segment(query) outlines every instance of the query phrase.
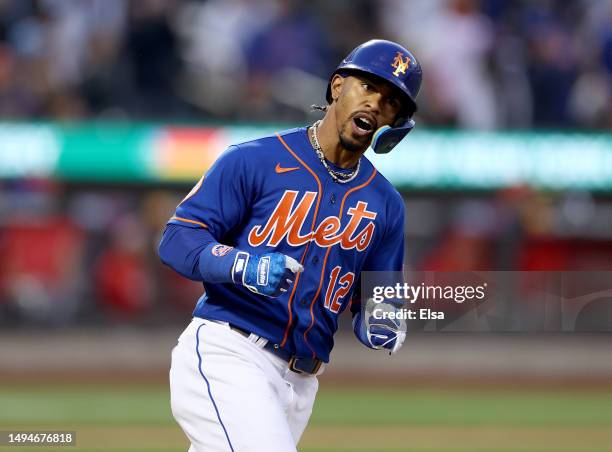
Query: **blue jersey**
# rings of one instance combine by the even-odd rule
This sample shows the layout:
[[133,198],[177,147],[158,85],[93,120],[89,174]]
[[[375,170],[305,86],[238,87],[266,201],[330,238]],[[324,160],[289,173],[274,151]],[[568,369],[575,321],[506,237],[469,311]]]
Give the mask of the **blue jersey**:
[[404,240],[403,234],[404,206],[400,195],[364,156],[357,177],[345,185],[334,182],[320,161],[309,141],[306,128],[297,128],[275,135],[231,146],[216,162],[181,203],[169,223],[191,228],[206,228],[218,242],[255,254],[278,252],[291,256],[303,265],[304,271],[297,275],[291,288],[279,297],[270,298],[256,294],[240,285],[204,283],[205,293],[195,307],[194,316],[228,322],[263,337],[301,357],[316,357],[328,363],[339,316],[347,307],[358,288],[360,271],[402,271]]

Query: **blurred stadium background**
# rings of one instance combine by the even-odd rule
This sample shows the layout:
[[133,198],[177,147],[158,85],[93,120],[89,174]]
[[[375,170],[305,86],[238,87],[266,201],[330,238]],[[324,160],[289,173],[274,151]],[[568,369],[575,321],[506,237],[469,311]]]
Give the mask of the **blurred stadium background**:
[[[185,450],[183,437],[170,419],[165,383],[170,351],[202,288],[161,266],[154,251],[165,223],[183,196],[228,144],[317,120],[310,105],[323,102],[328,74],[355,45],[375,37],[397,40],[415,52],[425,69],[416,130],[389,156],[368,155],[403,194],[407,208],[406,263],[414,271],[612,271],[612,1],[411,0],[205,0],[0,0],[0,429],[50,426],[83,431],[85,450]],[[359,347],[344,324],[322,388],[304,450],[555,450],[612,451],[612,300],[603,292],[580,321],[580,332],[534,322],[511,332],[420,331],[411,335],[402,354],[392,359]]]

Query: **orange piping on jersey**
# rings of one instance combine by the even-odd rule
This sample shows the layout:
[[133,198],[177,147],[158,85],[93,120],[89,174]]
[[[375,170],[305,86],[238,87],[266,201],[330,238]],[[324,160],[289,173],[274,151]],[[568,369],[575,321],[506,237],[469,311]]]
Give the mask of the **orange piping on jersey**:
[[[315,172],[301,159],[297,155],[288,145],[277,132],[276,136],[290,154],[309,171],[317,183],[318,189],[318,194],[314,213],[311,228],[311,233],[314,231],[319,208],[322,189],[321,183]],[[292,322],[292,304],[301,273],[297,273],[295,281],[287,305],[289,318],[285,330],[283,338],[279,347],[284,347],[286,343]],[[305,250],[300,261],[300,264],[304,264],[305,259],[310,243],[310,241],[306,246]]]
[[180,217],[174,216],[169,220],[177,220],[181,221],[198,225],[204,228],[208,228],[209,227],[205,224],[201,222]]
[[[321,272],[320,282],[316,293],[311,302],[310,308],[311,322],[309,326],[305,331],[303,335],[306,344],[312,352],[312,358],[316,357],[314,350],[310,346],[307,339],[307,335],[314,325],[315,323],[315,319],[313,311],[314,304],[321,291],[325,276],[325,271],[327,259],[332,247],[328,247],[325,255]],[[368,185],[369,185],[377,173],[377,170],[374,168],[373,172],[366,182],[347,191],[344,196],[340,205],[339,218],[342,218],[344,204],[348,196],[353,192],[359,190]]]

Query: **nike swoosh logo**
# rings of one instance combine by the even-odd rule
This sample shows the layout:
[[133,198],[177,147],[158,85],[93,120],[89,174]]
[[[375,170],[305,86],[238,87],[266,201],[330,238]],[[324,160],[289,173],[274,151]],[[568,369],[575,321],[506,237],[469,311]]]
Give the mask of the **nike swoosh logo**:
[[279,163],[278,162],[275,168],[275,172],[279,174],[292,171],[298,170],[301,168],[299,167],[287,167],[285,168],[281,167]]

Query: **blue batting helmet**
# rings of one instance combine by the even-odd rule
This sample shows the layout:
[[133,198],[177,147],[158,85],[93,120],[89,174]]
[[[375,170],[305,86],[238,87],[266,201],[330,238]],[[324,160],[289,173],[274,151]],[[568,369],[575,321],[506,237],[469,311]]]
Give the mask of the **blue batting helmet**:
[[410,118],[417,109],[416,98],[420,89],[422,78],[422,68],[412,53],[397,43],[385,40],[370,40],[354,49],[340,64],[333,73],[327,86],[326,99],[331,104],[331,80],[335,74],[365,73],[373,75],[382,79],[397,87],[404,96],[402,103],[407,113],[407,118],[403,118],[392,128],[387,126],[380,129],[376,132],[372,141],[372,148],[378,153],[387,153],[414,127],[414,123]]

